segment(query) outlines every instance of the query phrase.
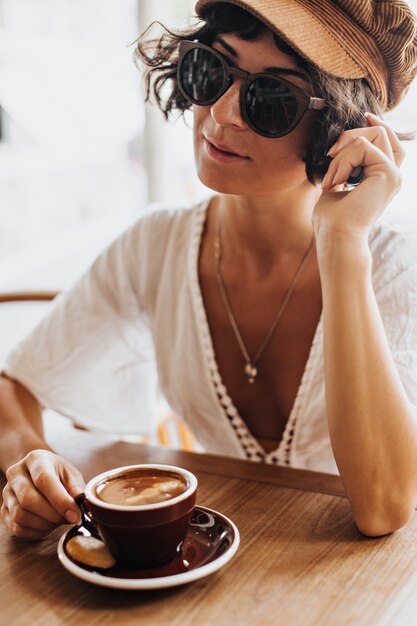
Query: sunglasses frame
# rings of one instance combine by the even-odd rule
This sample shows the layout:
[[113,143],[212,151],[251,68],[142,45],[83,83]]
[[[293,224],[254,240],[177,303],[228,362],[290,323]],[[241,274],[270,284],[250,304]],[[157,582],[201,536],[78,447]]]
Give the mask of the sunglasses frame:
[[[198,106],[208,106],[220,99],[233,83],[233,78],[238,78],[245,81],[240,90],[240,107],[242,116],[250,128],[259,135],[271,138],[280,138],[290,133],[299,123],[307,110],[323,110],[327,105],[325,100],[311,95],[303,89],[278,75],[270,72],[256,73],[252,74],[238,67],[231,65],[221,53],[211,47],[196,41],[182,40],[179,46],[179,55],[177,73],[177,81],[179,89],[186,100]],[[297,113],[292,123],[282,133],[267,133],[256,128],[249,118],[246,108],[246,97],[250,86],[257,78],[266,78],[275,80],[284,84],[294,96],[297,103]],[[194,49],[201,49],[209,52],[215,56],[220,62],[224,72],[224,79],[222,87],[213,98],[201,102],[190,97],[183,86],[181,72],[185,56]]]

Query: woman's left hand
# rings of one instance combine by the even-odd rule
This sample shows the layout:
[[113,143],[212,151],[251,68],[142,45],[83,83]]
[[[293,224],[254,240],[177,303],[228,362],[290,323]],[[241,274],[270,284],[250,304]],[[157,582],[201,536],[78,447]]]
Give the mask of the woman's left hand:
[[[377,116],[367,113],[368,127],[345,131],[328,153],[333,159],[329,167],[327,175],[322,184],[323,192],[314,209],[313,220],[317,244],[322,237],[340,237],[367,239],[373,224],[401,187],[401,174],[399,169],[405,157],[405,152],[393,130],[387,122]],[[364,167],[364,179],[357,187],[350,191],[338,191],[337,186],[344,184],[358,166]]]

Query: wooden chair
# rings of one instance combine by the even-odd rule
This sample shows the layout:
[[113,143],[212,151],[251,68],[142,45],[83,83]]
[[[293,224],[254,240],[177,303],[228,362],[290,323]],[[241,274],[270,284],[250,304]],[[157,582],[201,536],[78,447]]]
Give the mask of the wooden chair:
[[0,303],[22,302],[27,301],[51,301],[58,295],[59,291],[24,291],[22,292],[6,292],[0,293]]
[[[158,423],[156,431],[159,445],[171,448],[176,448],[189,451],[193,451],[197,449],[197,443],[195,437],[185,423],[176,416],[173,412],[169,411]],[[6,292],[0,293],[0,304],[4,303],[23,302],[37,302],[41,301],[50,302],[60,293],[57,291],[19,291],[17,292]],[[86,429],[83,427],[74,423],[74,427],[80,429]]]

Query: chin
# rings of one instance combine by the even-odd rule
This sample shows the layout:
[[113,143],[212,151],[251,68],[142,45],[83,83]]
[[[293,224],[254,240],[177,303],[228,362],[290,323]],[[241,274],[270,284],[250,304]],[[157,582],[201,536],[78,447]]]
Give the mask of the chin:
[[243,196],[248,195],[253,195],[257,193],[257,189],[250,187],[245,183],[241,183],[236,179],[232,181],[220,180],[220,177],[216,179],[211,177],[209,178],[199,177],[200,180],[204,186],[218,193],[229,195],[239,195]]
[[218,193],[230,195],[245,195],[246,191],[244,184],[240,184],[237,179],[231,180],[225,180],[224,177],[217,176],[208,176],[200,175],[200,173],[197,173],[200,181],[206,187]]
[[[208,188],[219,193],[231,195],[244,195],[253,193],[253,181],[252,177],[238,172],[229,166],[227,168],[202,161],[196,163],[196,169],[198,177],[202,184]],[[248,183],[250,180],[252,184]]]

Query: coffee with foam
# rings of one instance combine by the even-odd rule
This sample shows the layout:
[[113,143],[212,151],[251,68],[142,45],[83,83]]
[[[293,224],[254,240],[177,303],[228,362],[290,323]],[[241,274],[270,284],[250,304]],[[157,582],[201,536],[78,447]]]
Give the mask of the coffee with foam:
[[179,475],[172,474],[155,470],[140,470],[109,478],[98,484],[95,488],[96,497],[102,501],[111,504],[126,506],[138,506],[158,503],[167,501],[178,496],[184,492],[188,486],[185,480]]

